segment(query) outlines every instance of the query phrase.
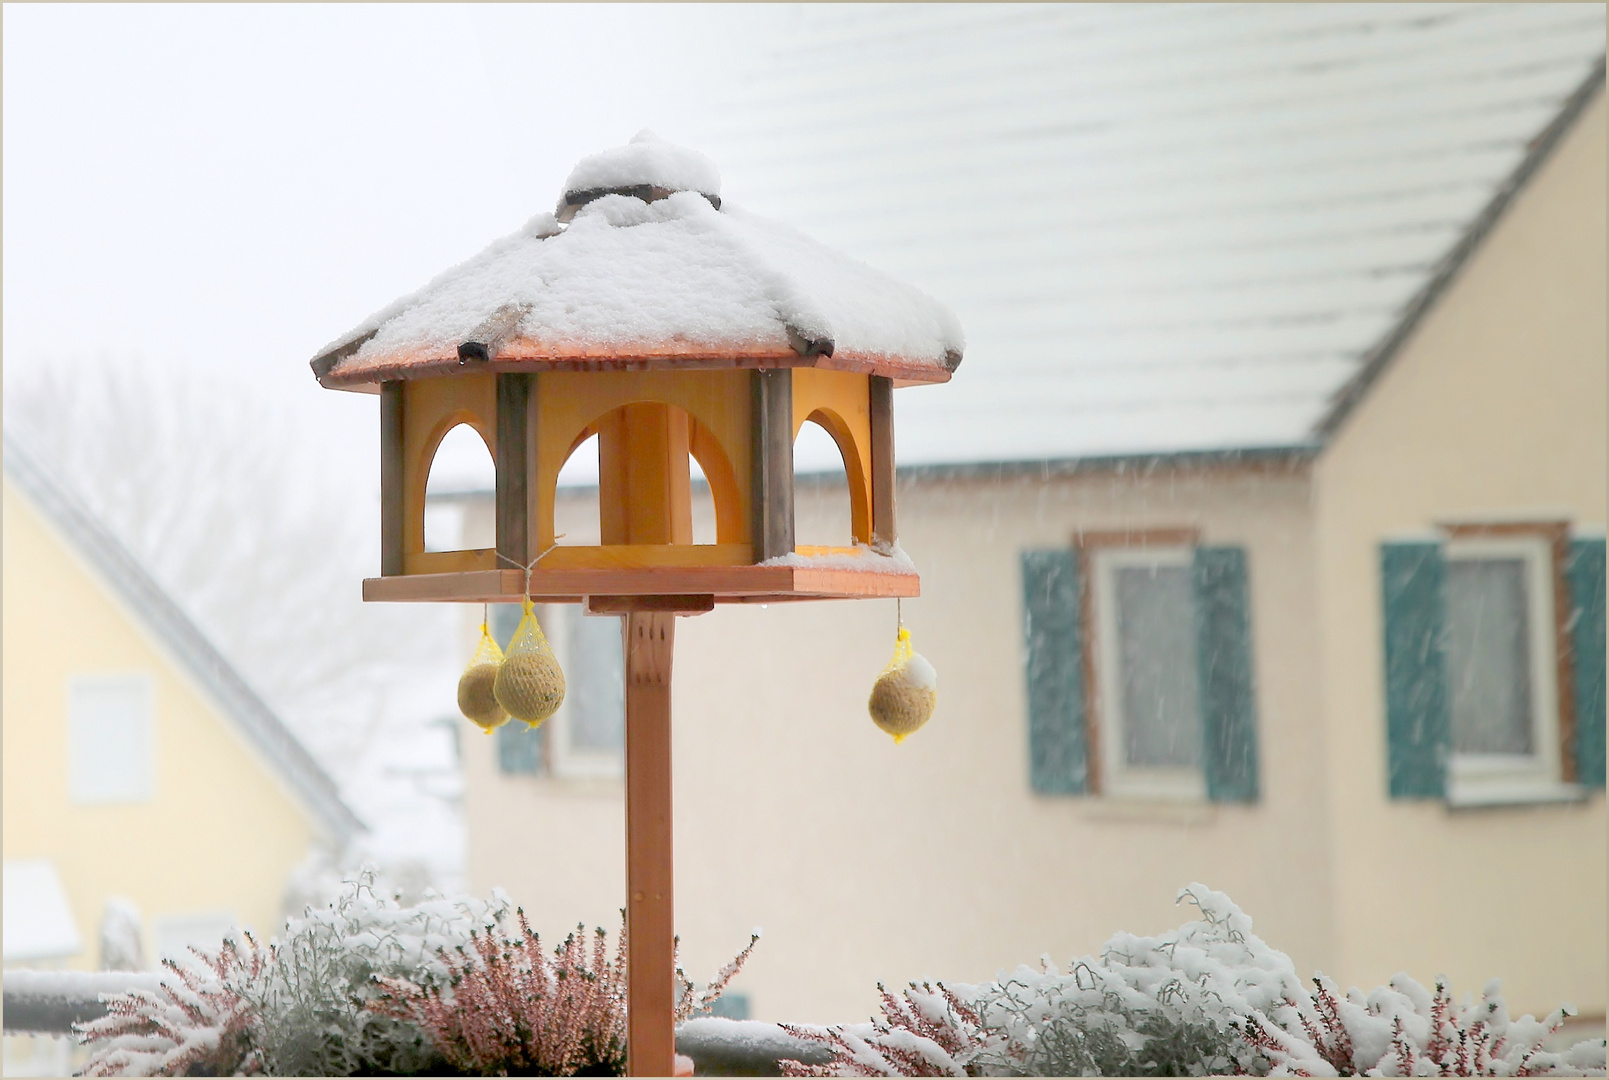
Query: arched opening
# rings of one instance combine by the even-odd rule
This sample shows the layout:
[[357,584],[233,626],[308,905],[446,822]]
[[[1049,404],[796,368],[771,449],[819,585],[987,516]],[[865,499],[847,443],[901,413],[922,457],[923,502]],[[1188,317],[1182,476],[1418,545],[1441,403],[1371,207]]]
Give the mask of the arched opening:
[[470,520],[470,508],[496,490],[496,472],[492,454],[481,434],[469,424],[460,422],[447,431],[436,446],[427,476],[423,515],[424,550],[428,552],[456,551],[491,545],[479,542],[482,523]]
[[[712,433],[683,409],[665,402],[625,403],[595,418],[577,435],[558,474],[553,497],[553,530],[563,547],[626,543],[696,545],[737,544],[744,542],[747,524],[743,519],[743,505],[732,466]],[[669,480],[669,503],[640,517],[646,508],[637,499],[652,503],[664,480]],[[620,539],[650,517],[659,524],[648,526],[649,539]],[[616,488],[625,493],[626,504],[604,502]],[[653,539],[655,528],[662,532],[668,526],[672,540]],[[668,441],[672,461],[662,458]]]
[[594,429],[589,428],[582,436],[560,470],[556,486],[554,506],[554,530],[557,543],[563,546],[592,546],[600,543],[599,438]]
[[818,412],[805,421],[795,439],[793,451],[796,547],[852,547],[856,541],[848,469],[838,443],[818,419],[822,414]]

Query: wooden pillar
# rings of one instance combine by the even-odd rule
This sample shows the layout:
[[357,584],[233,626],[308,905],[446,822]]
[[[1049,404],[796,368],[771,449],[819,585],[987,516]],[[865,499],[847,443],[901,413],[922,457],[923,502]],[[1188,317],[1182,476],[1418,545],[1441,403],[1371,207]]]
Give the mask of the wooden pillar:
[[381,576],[401,575],[404,571],[403,548],[405,510],[404,413],[403,383],[399,381],[386,381],[381,384],[380,400],[381,470]]
[[869,402],[871,470],[871,544],[875,550],[884,551],[891,549],[897,538],[895,520],[895,460],[892,409],[892,378],[873,375],[869,379]]
[[624,406],[599,422],[600,501],[602,544],[688,544],[692,543],[689,457],[689,417],[683,409],[657,402],[638,402]]
[[794,513],[792,369],[753,370],[751,399],[752,545],[754,562],[792,553],[795,545],[795,517]]
[[675,1051],[674,1012],[671,721],[671,676],[675,615],[665,611],[632,611],[623,618],[626,709],[626,759],[628,1051],[628,1076],[672,1076]]
[[532,541],[537,518],[534,481],[537,449],[537,431],[535,407],[537,374],[532,373],[501,373],[496,376],[495,464],[496,468],[496,549],[500,557],[497,561],[498,570],[524,566],[533,556]]

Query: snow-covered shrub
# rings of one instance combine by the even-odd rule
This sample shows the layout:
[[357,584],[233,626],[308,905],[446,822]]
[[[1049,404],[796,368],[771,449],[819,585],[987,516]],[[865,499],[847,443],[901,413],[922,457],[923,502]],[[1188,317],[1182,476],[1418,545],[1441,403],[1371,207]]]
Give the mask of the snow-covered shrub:
[[163,963],[169,970],[160,995],[142,992],[110,998],[108,1016],[80,1029],[92,1052],[87,1070],[98,1074],[177,1075],[198,1065],[223,1073],[263,1071],[276,1075],[338,1076],[359,1073],[414,1073],[439,1067],[441,1059],[419,1028],[365,1007],[380,993],[376,976],[405,976],[424,983],[447,976],[440,955],[470,941],[472,933],[496,924],[510,906],[500,895],[489,901],[432,898],[408,907],[375,892],[373,871],[365,869],[329,905],[288,921],[281,936],[264,948],[248,935],[225,942],[216,955],[194,950],[201,964]]
[[784,1058],[780,1063],[783,1076],[978,1076],[975,1063],[989,1050],[998,1049],[1003,1040],[999,1034],[986,1031],[970,999],[975,997],[975,987],[912,984],[897,999],[880,983],[878,987],[884,1019],[866,1024],[824,1026],[780,1024],[789,1035],[827,1047],[833,1056],[824,1064],[812,1065]]
[[254,1037],[252,1010],[232,986],[261,978],[265,956],[248,934],[243,951],[234,941],[227,941],[212,957],[199,956],[203,963],[182,965],[164,959],[168,972],[157,992],[139,989],[108,997],[106,1016],[78,1027],[82,1039],[94,1048],[83,1072],[89,1076],[218,1075],[256,1075],[265,1072],[263,1055]]
[[1201,917],[1156,938],[1117,933],[1098,957],[1083,957],[1063,973],[1045,957],[1038,971],[1026,966],[981,986],[911,987],[902,1003],[883,992],[885,1021],[820,1029],[786,1028],[790,1033],[830,1045],[835,1058],[823,1067],[784,1062],[788,1075],[1114,1075],[1137,1076],[1224,1074],[1289,1075],[1603,1075],[1604,1040],[1580,1043],[1564,1054],[1547,1052],[1543,1044],[1563,1024],[1564,1009],[1539,1022],[1532,1017],[1510,1020],[1493,981],[1481,1002],[1455,1006],[1443,982],[1431,993],[1404,974],[1366,995],[1353,989],[1343,996],[1321,975],[1312,993],[1303,986],[1289,957],[1252,934],[1252,921],[1224,894],[1192,883],[1178,897],[1197,906]]
[[[450,1068],[472,1075],[622,1075],[626,1064],[626,933],[623,925],[612,960],[608,955],[606,931],[595,928],[590,940],[581,925],[548,957],[521,909],[518,937],[505,940],[495,929],[473,934],[470,943],[440,957],[447,978],[419,984],[405,977],[379,977],[382,993],[368,1004],[372,1011],[413,1024],[424,1031]],[[752,952],[758,933],[703,991],[692,986],[678,966],[677,1021],[712,1005]]]

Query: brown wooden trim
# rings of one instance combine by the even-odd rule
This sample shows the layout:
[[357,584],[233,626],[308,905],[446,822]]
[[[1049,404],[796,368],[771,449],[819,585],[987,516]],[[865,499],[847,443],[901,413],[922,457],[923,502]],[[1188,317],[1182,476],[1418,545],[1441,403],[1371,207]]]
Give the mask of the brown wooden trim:
[[1082,530],[1074,534],[1073,545],[1079,548],[1132,547],[1192,547],[1200,544],[1200,530],[1193,526],[1112,530]]
[[535,406],[536,375],[507,373],[496,376],[496,484],[495,501],[496,523],[496,547],[499,567],[523,566],[531,559],[530,544],[535,519],[533,481],[536,456]]
[[1533,521],[1444,523],[1439,526],[1451,540],[1493,538],[1541,538],[1548,542],[1551,553],[1551,573],[1553,592],[1556,699],[1560,758],[1560,779],[1566,783],[1574,783],[1579,775],[1575,752],[1576,735],[1575,666],[1573,638],[1569,621],[1572,601],[1565,571],[1569,557],[1570,530],[1568,522],[1559,520],[1537,520]]
[[1092,599],[1094,566],[1090,548],[1075,544],[1074,555],[1078,571],[1078,613],[1082,657],[1086,739],[1086,790],[1088,794],[1100,794],[1104,787],[1101,729]]
[[671,734],[671,686],[675,614],[642,611],[629,613],[621,622],[625,657],[627,910],[627,1074],[633,1076],[670,1076],[673,1071],[675,1048],[674,1015],[674,920]]
[[489,360],[466,364],[455,351],[450,354],[433,351],[395,354],[365,359],[358,363],[336,362],[319,381],[330,389],[356,389],[386,381],[436,377],[474,370],[479,372],[610,371],[744,369],[768,370],[810,367],[889,377],[901,386],[935,384],[949,381],[952,373],[940,362],[839,350],[831,355],[800,356],[792,347],[744,347],[680,351],[674,348],[547,345],[515,339]]
[[689,594],[657,596],[637,595],[618,596],[604,595],[588,595],[584,603],[584,613],[590,616],[613,615],[625,615],[634,612],[658,612],[686,616],[693,616],[713,611],[715,600],[714,594]]
[[[684,566],[551,570],[538,567],[531,576],[531,598],[537,602],[574,603],[589,595],[627,596],[714,595],[717,603],[771,602],[791,597],[804,599],[901,598],[921,595],[918,574],[867,570],[750,565],[746,566]],[[524,571],[503,569],[387,576],[363,579],[363,599],[372,602],[507,602],[521,597],[525,581]]]
[[403,388],[401,382],[389,381],[381,385],[380,401],[381,576],[400,575],[404,573],[404,526],[405,522],[404,495],[405,474],[404,459],[404,415]]
[[751,375],[752,507],[751,534],[754,560],[758,562],[793,552],[795,540],[793,473],[792,376],[788,369],[757,370]]
[[871,531],[873,549],[890,550],[897,539],[895,509],[895,449],[892,402],[893,381],[885,376],[872,375],[868,380],[871,457]]

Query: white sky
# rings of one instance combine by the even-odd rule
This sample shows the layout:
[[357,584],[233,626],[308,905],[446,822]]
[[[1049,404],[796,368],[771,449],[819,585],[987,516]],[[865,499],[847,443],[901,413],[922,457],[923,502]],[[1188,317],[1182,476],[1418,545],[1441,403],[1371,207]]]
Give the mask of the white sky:
[[197,364],[237,380],[243,389],[295,404],[308,439],[376,482],[374,398],[321,390],[306,365],[317,349],[373,311],[555,204],[565,175],[580,156],[624,142],[641,127],[718,155],[719,106],[747,61],[742,36],[787,15],[785,9],[734,5],[9,5],[4,6],[4,356],[8,378],[31,366],[106,356],[135,365]]

